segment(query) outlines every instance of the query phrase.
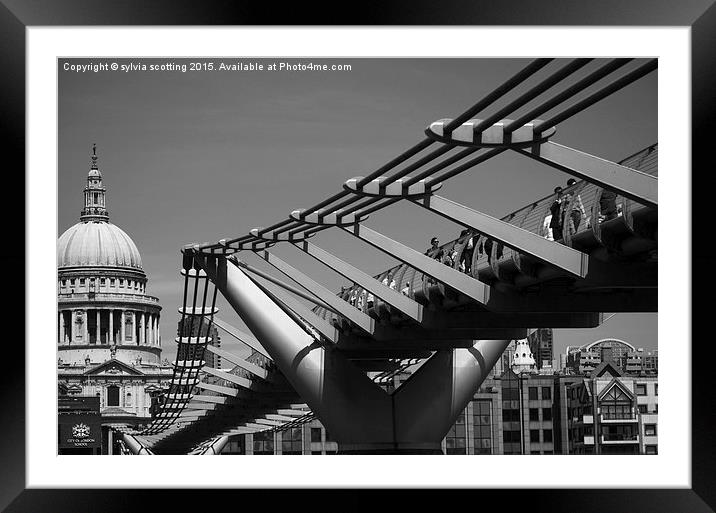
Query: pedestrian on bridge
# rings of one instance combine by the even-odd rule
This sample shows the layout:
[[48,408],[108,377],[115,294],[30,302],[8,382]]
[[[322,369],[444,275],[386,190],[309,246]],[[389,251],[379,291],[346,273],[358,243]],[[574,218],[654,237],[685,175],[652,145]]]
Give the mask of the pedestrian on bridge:
[[561,209],[563,200],[562,194],[563,188],[559,186],[554,189],[556,197],[550,208],[551,217],[550,226],[552,230],[553,239],[556,241],[562,240],[563,236],[562,237],[563,222]]

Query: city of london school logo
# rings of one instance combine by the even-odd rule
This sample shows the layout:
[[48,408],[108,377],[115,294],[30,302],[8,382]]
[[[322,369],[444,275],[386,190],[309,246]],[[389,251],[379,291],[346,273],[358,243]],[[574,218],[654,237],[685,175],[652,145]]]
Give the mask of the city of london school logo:
[[85,438],[89,436],[90,432],[90,428],[86,424],[80,423],[72,426],[72,433],[74,437],[79,438]]

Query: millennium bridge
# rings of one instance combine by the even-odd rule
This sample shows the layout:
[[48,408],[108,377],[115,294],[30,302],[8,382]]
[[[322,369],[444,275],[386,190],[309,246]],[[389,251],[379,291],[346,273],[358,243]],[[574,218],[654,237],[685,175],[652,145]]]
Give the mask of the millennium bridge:
[[[576,81],[568,79],[594,59],[574,59],[534,81],[539,71],[554,68],[553,59],[537,59],[461,114],[430,123],[420,141],[375,171],[347,179],[335,194],[308,208],[295,210],[273,225],[249,229],[244,235],[183,247],[181,270],[184,291],[177,354],[170,388],[152,422],[140,431],[121,424],[112,427],[126,454],[219,454],[231,435],[283,430],[318,417],[338,442],[339,454],[439,453],[442,439],[512,340],[524,338],[532,328],[593,328],[602,324],[605,312],[657,312],[657,203],[658,146],[654,144],[616,163],[554,142],[559,124],[657,69],[657,60],[616,59],[597,63],[592,71]],[[576,179],[561,191],[538,199],[499,219],[439,195],[442,186],[448,179],[483,165],[502,152],[515,152]],[[426,251],[413,249],[363,224],[369,217],[400,201],[412,203],[465,228],[457,239]],[[345,232],[401,263],[373,277],[310,241],[315,234],[331,229]],[[272,247],[290,244],[354,284],[337,294],[276,255]],[[251,355],[245,358],[211,345],[214,326],[251,348]],[[243,332],[218,317],[217,296],[220,292],[250,330]],[[252,252],[300,287],[262,271],[241,258]],[[395,391],[383,386],[394,375],[409,367],[419,368]],[[232,364],[231,371],[206,366],[206,351]]]

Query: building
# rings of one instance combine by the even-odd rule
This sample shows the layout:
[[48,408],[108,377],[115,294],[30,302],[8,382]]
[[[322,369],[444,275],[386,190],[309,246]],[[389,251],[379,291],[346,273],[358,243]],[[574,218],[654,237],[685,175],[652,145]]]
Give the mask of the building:
[[552,367],[554,358],[553,349],[553,330],[550,328],[538,328],[529,334],[527,340],[535,361],[537,369]]
[[568,402],[568,421],[570,453],[579,454],[658,454],[658,385],[657,378],[653,376],[634,377],[627,375],[611,361],[605,361],[592,372],[591,376],[573,384],[567,388]]
[[58,390],[61,395],[98,397],[102,424],[125,423],[137,426],[149,422],[152,399],[166,389],[174,371],[168,361],[161,362],[162,341],[159,328],[161,308],[157,298],[146,293],[147,277],[143,269],[140,254],[134,242],[120,227],[110,223],[106,202],[106,191],[97,162],[96,148],[94,147],[84,195],[84,203],[79,222],[68,229],[59,237],[57,251],[58,275]]
[[576,374],[589,374],[604,361],[610,360],[614,363],[624,372],[631,375],[658,375],[658,350],[646,351],[642,348],[637,348],[625,341],[611,338],[607,338],[577,347],[571,346],[567,347],[564,358],[560,359],[568,373]]

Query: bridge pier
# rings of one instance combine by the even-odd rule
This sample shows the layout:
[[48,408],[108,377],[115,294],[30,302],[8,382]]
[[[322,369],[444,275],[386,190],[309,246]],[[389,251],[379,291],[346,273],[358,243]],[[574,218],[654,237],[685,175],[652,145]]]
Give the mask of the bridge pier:
[[428,360],[394,393],[388,394],[329,343],[322,343],[314,338],[268,296],[238,266],[228,265],[227,258],[195,254],[194,258],[243,320],[291,384],[336,439],[341,453],[361,454],[441,454],[441,441],[510,342],[506,340],[474,340],[471,347],[439,350]]

